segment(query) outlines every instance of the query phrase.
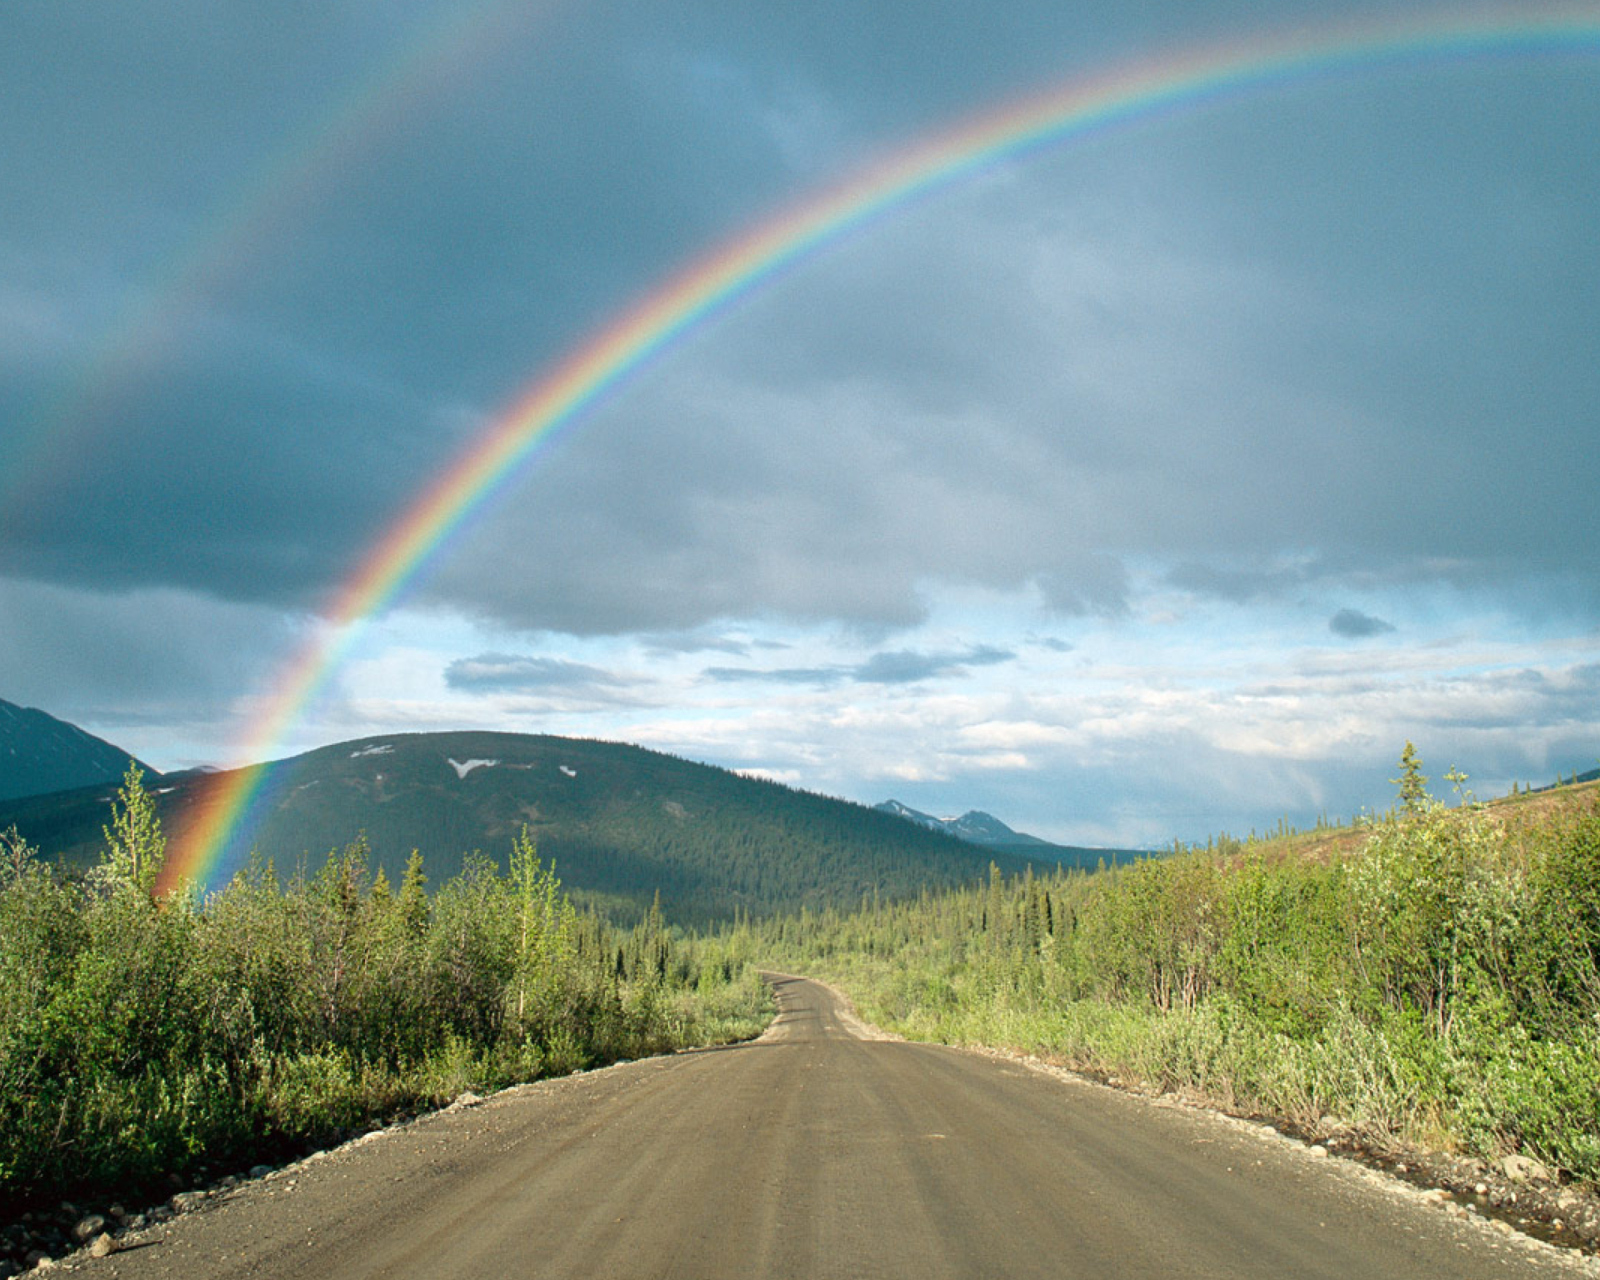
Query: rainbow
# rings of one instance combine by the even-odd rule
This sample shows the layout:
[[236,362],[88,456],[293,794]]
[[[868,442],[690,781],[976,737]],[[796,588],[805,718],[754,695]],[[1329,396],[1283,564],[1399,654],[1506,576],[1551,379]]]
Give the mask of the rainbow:
[[[243,759],[266,759],[348,655],[366,620],[387,607],[450,547],[456,534],[563,430],[569,428],[628,377],[746,294],[844,237],[930,194],[1008,161],[1076,139],[1244,95],[1302,83],[1414,66],[1449,65],[1520,57],[1600,54],[1600,5],[1575,9],[1483,15],[1272,36],[1179,53],[1084,77],[959,123],[756,226],[682,269],[546,372],[383,535],[339,593],[322,628],[288,667],[244,741]],[[169,890],[188,880],[203,890],[217,887],[245,853],[271,765],[255,765],[223,774],[187,829],[174,841],[161,886]]]
[[36,407],[22,424],[26,431],[0,473],[0,502],[25,488],[37,490],[52,466],[65,466],[80,453],[68,445],[73,436],[115,420],[123,398],[179,341],[186,323],[270,245],[274,235],[348,173],[356,158],[373,150],[384,136],[398,132],[408,114],[471,74],[476,60],[530,27],[563,0],[547,0],[537,7],[500,0],[482,0],[453,10],[443,20],[427,22],[375,70],[344,89],[255,165],[180,248],[162,259],[105,326],[85,367],[51,400]]

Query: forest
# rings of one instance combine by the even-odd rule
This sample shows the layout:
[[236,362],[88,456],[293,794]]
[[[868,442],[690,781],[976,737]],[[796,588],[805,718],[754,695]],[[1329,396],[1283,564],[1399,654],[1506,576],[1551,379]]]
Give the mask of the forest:
[[[992,858],[1006,871],[1021,872],[1028,860],[1048,861],[1038,854],[988,850],[870,808],[625,744],[516,733],[455,732],[393,735],[326,746],[271,766],[263,783],[262,819],[248,840],[286,876],[314,873],[329,852],[363,834],[370,868],[399,883],[411,852],[420,851],[436,884],[455,875],[469,851],[478,850],[500,862],[525,826],[543,858],[560,866],[563,891],[574,902],[628,927],[643,919],[657,896],[669,923],[707,929],[744,911],[757,915],[851,905],[864,890],[899,896],[978,880]],[[84,871],[102,859],[109,786],[0,802],[0,832],[14,824],[45,857]],[[147,780],[164,830],[178,843],[222,774]],[[458,776],[449,760],[485,762]]]

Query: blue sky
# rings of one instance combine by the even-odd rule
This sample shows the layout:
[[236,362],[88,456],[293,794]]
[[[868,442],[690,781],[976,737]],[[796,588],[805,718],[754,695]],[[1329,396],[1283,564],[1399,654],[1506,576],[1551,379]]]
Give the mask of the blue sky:
[[[1025,831],[1079,843],[1139,844],[1381,807],[1408,737],[1435,776],[1458,764],[1483,794],[1597,764],[1600,731],[1600,358],[1600,55],[1407,64],[1237,95],[1007,163],[904,209],[800,264],[676,346],[541,455],[395,609],[375,621],[282,752],[372,733],[477,726],[630,740],[868,802],[891,796],[936,813],[986,807]],[[0,696],[69,718],[166,768],[231,759],[244,728],[377,537],[540,373],[653,286],[733,235],[963,117],[1052,84],[1243,37],[1394,16],[1392,4],[1083,4],[363,3],[204,5],[21,0],[0,24]],[[1484,13],[1483,6],[1417,5],[1418,20]]]

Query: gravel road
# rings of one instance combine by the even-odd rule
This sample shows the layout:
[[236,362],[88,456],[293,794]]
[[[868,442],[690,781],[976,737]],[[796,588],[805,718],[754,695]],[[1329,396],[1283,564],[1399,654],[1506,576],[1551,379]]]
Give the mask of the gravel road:
[[1037,1072],[1017,1063],[944,1048],[872,1038],[829,988],[798,978],[775,978],[781,1014],[763,1038],[748,1045],[679,1054],[510,1090],[483,1103],[392,1129],[231,1191],[95,1260],[79,1255],[64,1265],[90,1274],[133,1278],[596,1277],[1079,1277],[1107,1280],[1129,1277],[1515,1277],[1598,1274],[1593,1263],[1457,1215],[1376,1173],[1235,1121]]

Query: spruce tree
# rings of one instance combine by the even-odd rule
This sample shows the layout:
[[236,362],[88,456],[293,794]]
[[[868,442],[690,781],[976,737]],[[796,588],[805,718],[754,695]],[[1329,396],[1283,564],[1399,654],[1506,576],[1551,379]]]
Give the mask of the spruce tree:
[[1400,758],[1401,776],[1389,781],[1398,787],[1399,797],[1406,816],[1417,816],[1426,810],[1430,798],[1426,788],[1428,778],[1421,773],[1421,762],[1411,741],[1407,740]]

